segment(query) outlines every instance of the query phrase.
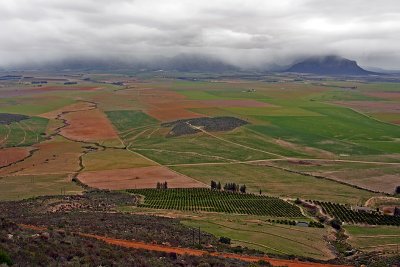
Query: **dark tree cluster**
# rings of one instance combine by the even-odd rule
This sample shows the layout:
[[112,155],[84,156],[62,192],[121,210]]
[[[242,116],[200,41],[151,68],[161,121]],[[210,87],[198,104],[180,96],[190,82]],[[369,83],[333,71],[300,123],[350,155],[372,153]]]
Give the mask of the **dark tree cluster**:
[[229,131],[244,125],[248,124],[248,122],[234,117],[216,117],[212,118],[206,117],[196,118],[179,120],[171,122],[164,123],[160,124],[164,127],[172,127],[171,131],[166,135],[169,137],[175,137],[184,135],[193,134],[201,132],[201,130],[195,127],[200,127],[206,131],[212,132],[221,131]]
[[211,182],[211,189],[217,190],[221,190],[222,188],[221,183],[219,182],[217,182],[213,180]]
[[6,125],[10,124],[14,122],[17,122],[28,119],[31,117],[25,115],[15,114],[4,113],[0,113],[0,125],[4,124]]
[[246,193],[246,185],[242,185],[240,186],[239,184],[233,183],[228,183],[224,185],[224,190],[228,191],[237,192]]
[[[230,191],[235,192],[246,193],[246,185],[241,185],[234,183],[226,183],[223,188],[224,191]],[[220,187],[222,187],[220,182],[215,182],[217,181],[212,180],[210,185],[212,190],[219,190],[223,189]]]
[[400,194],[400,185],[396,187],[395,192],[396,194]]
[[168,184],[165,180],[165,182],[157,182],[156,188],[159,189],[168,189]]

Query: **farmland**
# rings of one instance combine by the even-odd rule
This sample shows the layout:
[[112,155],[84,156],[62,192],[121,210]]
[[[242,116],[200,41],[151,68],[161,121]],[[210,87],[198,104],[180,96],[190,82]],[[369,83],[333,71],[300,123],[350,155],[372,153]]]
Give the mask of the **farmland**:
[[370,212],[358,211],[354,211],[348,208],[343,205],[334,203],[326,202],[322,202],[316,201],[315,204],[320,205],[325,212],[343,222],[346,222],[352,224],[360,224],[381,225],[385,225],[400,226],[400,220],[399,216],[395,216],[376,214],[375,211]]
[[222,212],[231,213],[255,215],[260,215],[278,217],[302,217],[302,214],[298,208],[292,205],[279,199],[265,196],[259,196],[252,194],[244,194],[227,192],[223,192],[207,189],[147,189],[137,190],[128,190],[129,193],[144,195],[144,202],[138,206],[141,207],[196,211]]
[[[348,244],[365,252],[376,251],[379,246],[395,243],[391,236],[398,227],[398,219],[391,215],[363,214],[350,210],[355,206],[368,206],[393,211],[398,204],[398,195],[394,194],[400,179],[400,128],[397,108],[399,104],[398,87],[385,83],[325,80],[324,84],[310,80],[296,80],[291,77],[273,76],[274,82],[266,82],[272,77],[263,77],[246,79],[210,78],[186,80],[152,74],[142,75],[88,74],[76,79],[77,85],[64,85],[56,80],[45,86],[33,86],[9,81],[6,87],[0,89],[0,114],[8,114],[0,125],[0,200],[17,200],[46,195],[79,195],[90,189],[112,190],[140,199],[139,204],[119,205],[117,211],[176,217],[190,227],[198,227],[218,237],[229,237],[233,246],[249,247],[272,255],[291,255],[326,260],[341,256],[331,243],[339,233],[330,226],[330,220],[335,218],[343,221]],[[246,185],[247,194],[209,190],[210,181]],[[388,236],[363,246],[363,235],[381,235],[375,232],[358,234],[366,225],[390,232]],[[297,198],[320,204],[324,218],[318,211],[314,213],[303,206],[295,204]],[[280,223],[293,221],[320,222],[325,228],[305,227]],[[168,182],[168,189],[156,189],[157,183]]]
[[400,246],[398,227],[382,226],[365,227],[349,225],[345,227],[346,232],[351,236],[349,242],[355,247],[364,251],[373,251],[375,250],[387,252],[398,253],[398,246]]

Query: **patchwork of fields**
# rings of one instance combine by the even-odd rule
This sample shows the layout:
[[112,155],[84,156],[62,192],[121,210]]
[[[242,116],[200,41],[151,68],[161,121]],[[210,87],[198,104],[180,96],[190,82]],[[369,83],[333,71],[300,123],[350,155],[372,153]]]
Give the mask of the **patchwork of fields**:
[[[236,82],[222,81],[187,81],[163,78],[136,80],[127,76],[123,86],[85,80],[80,81],[81,85],[73,87],[55,83],[45,87],[19,86],[0,88],[0,113],[25,115],[22,119],[0,124],[0,200],[19,199],[51,194],[78,194],[84,190],[82,185],[101,189],[122,190],[129,189],[146,196],[141,211],[161,207],[167,209],[201,213],[226,211],[241,214],[240,210],[230,209],[224,206],[207,206],[208,202],[198,203],[194,200],[182,208],[175,200],[160,203],[146,195],[160,183],[167,182],[169,188],[200,188],[199,193],[212,182],[245,184],[249,193],[257,193],[279,202],[267,204],[254,199],[246,201],[255,207],[263,206],[265,211],[269,207],[284,203],[296,209],[280,214],[258,213],[251,209],[243,213],[258,216],[285,217],[310,216],[291,204],[296,198],[341,204],[362,206],[370,199],[389,195],[397,199],[395,188],[400,185],[400,136],[399,87],[383,83],[349,82],[353,89],[339,88],[334,80],[323,85],[306,81],[288,81],[283,79],[275,83],[245,80]],[[307,246],[287,251],[282,243],[272,249],[256,234],[258,226],[251,224],[216,226],[214,219],[197,221],[191,217],[186,223],[190,225],[200,225],[214,234],[231,236],[236,243],[271,252],[309,256],[326,259],[332,256],[326,247],[321,251],[314,247],[309,254],[305,252]],[[216,122],[232,117],[244,122],[236,127],[227,126],[228,131],[209,131],[207,127],[192,125],[189,120],[180,122],[185,127],[177,137],[171,133],[173,121],[204,117],[220,117]],[[326,230],[308,230],[295,232],[305,244],[306,234],[313,235],[309,240],[326,240],[330,234]],[[355,237],[350,242],[359,247],[364,237],[350,226],[346,230]],[[276,227],[264,224],[260,236],[265,236]],[[382,206],[393,210],[394,204],[388,203]],[[233,234],[230,228],[239,230]],[[268,242],[274,240],[270,235]]]

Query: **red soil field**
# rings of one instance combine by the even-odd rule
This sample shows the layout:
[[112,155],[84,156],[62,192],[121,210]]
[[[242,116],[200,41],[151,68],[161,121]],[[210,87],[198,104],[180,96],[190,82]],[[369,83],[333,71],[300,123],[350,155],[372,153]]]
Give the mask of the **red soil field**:
[[38,149],[33,155],[33,156],[26,159],[11,166],[0,169],[0,175],[25,175],[66,174],[75,172],[79,167],[79,156],[82,152],[81,144],[72,142],[63,142],[47,141],[33,146]]
[[400,92],[367,92],[369,93],[365,93],[365,95],[372,96],[372,97],[376,97],[391,100],[400,100]]
[[92,91],[100,89],[100,87],[89,86],[85,87],[79,86],[47,86],[43,87],[37,87],[30,89],[33,91],[45,92],[58,91]]
[[148,111],[147,114],[159,120],[160,121],[172,121],[180,119],[186,119],[200,117],[204,117],[204,115],[192,112],[182,108],[178,108],[174,109],[169,109],[159,110],[153,109]]
[[73,104],[65,106],[59,109],[44,113],[40,114],[39,116],[50,119],[54,119],[60,114],[64,112],[79,111],[89,110],[93,108],[93,106],[91,103],[85,102],[78,102]]
[[5,90],[0,90],[0,97],[11,97],[22,96],[38,94],[49,92],[63,91],[92,91],[97,90],[102,88],[100,87],[81,87],[73,86],[75,87],[65,86],[47,86],[45,87],[12,87],[8,88]]
[[198,101],[202,104],[203,104],[207,107],[277,107],[274,105],[249,99],[239,99],[237,100],[206,100]]
[[63,115],[62,118],[66,120],[69,125],[61,130],[61,134],[66,137],[74,140],[85,141],[94,141],[116,139],[118,138],[118,135],[107,118],[102,112],[97,109],[91,110],[79,111]]
[[149,115],[161,121],[169,121],[188,118],[204,117],[204,115],[196,113],[189,109],[193,108],[229,107],[274,107],[274,105],[269,104],[250,99],[224,100],[203,100],[199,101],[195,100],[186,100],[186,97],[175,92],[171,91],[148,88],[144,88],[140,92],[139,97],[141,102],[145,103],[147,106],[146,110]]
[[16,162],[25,158],[28,156],[29,156],[29,152],[30,150],[26,148],[3,148],[5,149],[0,149],[0,167],[3,167]]
[[336,101],[333,103],[348,107],[356,109],[370,113],[383,113],[381,112],[390,113],[400,113],[400,105],[399,103],[380,101],[382,102],[376,101]]
[[202,104],[196,101],[191,101],[185,100],[185,96],[179,94],[175,92],[155,89],[147,88],[140,91],[139,98],[141,102],[145,103],[147,107],[146,112],[151,116],[161,121],[170,121],[179,119],[199,117],[203,117],[203,115],[187,110],[187,108],[206,107]]
[[81,182],[95,188],[104,189],[120,190],[121,189],[146,188],[156,188],[157,182],[162,182],[167,181],[169,188],[184,188],[205,187],[205,185],[193,179],[175,172],[163,166],[148,166],[150,167],[145,167],[125,169],[120,169],[96,171],[85,172],[81,173],[78,177]]

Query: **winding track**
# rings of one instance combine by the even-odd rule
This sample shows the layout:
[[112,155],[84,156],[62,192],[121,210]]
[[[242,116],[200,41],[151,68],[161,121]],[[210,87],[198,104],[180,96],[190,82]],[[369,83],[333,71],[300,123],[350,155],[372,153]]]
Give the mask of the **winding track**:
[[[218,257],[226,258],[235,259],[248,262],[259,262],[261,259],[268,262],[275,266],[300,267],[343,267],[346,265],[337,265],[320,263],[306,262],[295,260],[291,260],[271,258],[267,256],[258,256],[242,255],[230,253],[216,252],[211,252],[203,250],[197,249],[185,248],[168,246],[149,243],[119,239],[112,238],[93,234],[83,233],[76,233],[82,237],[93,238],[105,242],[105,243],[122,247],[134,249],[142,249],[152,251],[162,252],[167,253],[175,253],[181,255],[185,254],[195,256],[204,256],[208,255]],[[44,231],[48,228],[29,225],[23,224],[19,224],[20,227],[36,231]]]

